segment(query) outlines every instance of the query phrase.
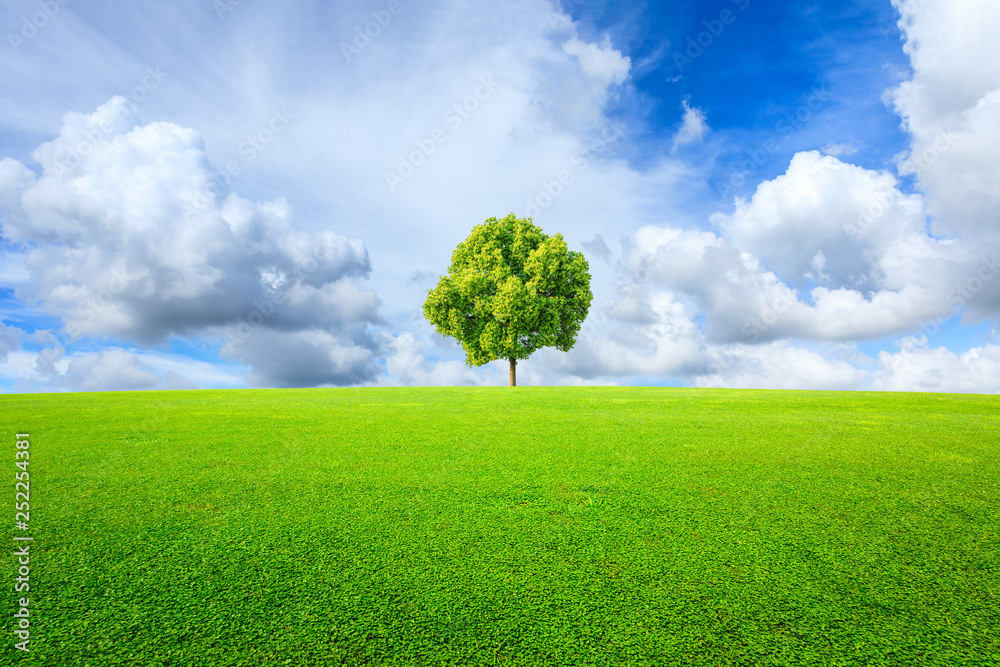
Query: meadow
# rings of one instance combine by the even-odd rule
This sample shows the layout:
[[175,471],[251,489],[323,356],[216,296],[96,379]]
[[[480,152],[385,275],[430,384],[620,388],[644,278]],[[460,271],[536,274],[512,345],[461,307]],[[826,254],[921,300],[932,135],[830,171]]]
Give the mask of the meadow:
[[500,387],[266,390],[0,395],[0,420],[8,443],[5,503],[13,523],[15,433],[31,433],[31,652],[27,657],[12,649],[17,561],[8,555],[1,570],[7,664],[59,666],[416,665],[941,665],[1000,665],[1000,396],[631,388]]

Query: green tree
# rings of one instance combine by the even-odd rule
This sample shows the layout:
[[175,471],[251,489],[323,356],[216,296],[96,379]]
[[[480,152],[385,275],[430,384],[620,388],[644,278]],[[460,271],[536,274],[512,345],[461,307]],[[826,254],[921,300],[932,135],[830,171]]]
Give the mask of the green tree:
[[510,386],[516,386],[516,363],[542,347],[553,346],[563,352],[571,350],[591,302],[589,265],[581,252],[569,251],[561,233],[549,237],[529,219],[518,219],[513,213],[502,219],[490,218],[473,229],[468,238],[455,249],[448,272],[428,294],[422,312],[440,334],[456,338],[465,349],[468,366],[479,366],[497,359],[508,359],[510,363]]

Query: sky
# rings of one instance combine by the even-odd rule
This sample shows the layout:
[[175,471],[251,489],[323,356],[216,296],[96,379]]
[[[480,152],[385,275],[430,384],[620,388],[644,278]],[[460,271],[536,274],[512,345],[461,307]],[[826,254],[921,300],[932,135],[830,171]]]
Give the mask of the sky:
[[626,385],[1000,393],[1000,51],[1000,4],[975,0],[669,0],[658,2],[511,0],[501,6],[456,0],[352,2],[221,0],[133,3],[98,0],[0,0],[0,392],[210,388],[508,384],[505,360],[470,368],[457,341],[440,336],[422,315],[423,300],[449,266],[451,253],[478,223],[513,213],[564,239],[589,262],[594,300],[572,351],[544,348],[517,365],[520,385]]

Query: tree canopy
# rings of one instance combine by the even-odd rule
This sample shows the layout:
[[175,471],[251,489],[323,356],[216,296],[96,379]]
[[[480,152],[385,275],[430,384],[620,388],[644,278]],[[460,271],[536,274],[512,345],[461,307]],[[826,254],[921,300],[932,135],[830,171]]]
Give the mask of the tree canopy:
[[589,266],[582,253],[569,250],[561,234],[548,236],[529,219],[519,219],[513,213],[501,219],[491,218],[474,228],[467,239],[456,247],[448,272],[429,293],[423,307],[424,315],[442,335],[454,337],[463,345],[469,366],[479,366],[498,359],[509,359],[511,386],[515,385],[516,361],[526,359],[539,348],[552,346],[564,352],[571,349],[591,303]]

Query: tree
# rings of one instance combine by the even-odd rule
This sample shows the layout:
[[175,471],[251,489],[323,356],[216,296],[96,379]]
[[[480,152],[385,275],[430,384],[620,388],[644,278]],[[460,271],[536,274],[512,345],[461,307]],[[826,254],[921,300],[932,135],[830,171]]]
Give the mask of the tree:
[[465,349],[468,366],[479,366],[497,359],[508,359],[510,363],[510,386],[516,386],[516,362],[527,358],[538,348],[552,346],[564,352],[571,350],[591,302],[589,265],[581,252],[569,251],[561,233],[549,237],[529,219],[518,219],[513,213],[502,219],[490,218],[473,229],[468,238],[455,249],[448,272],[428,294],[423,309],[425,316],[440,334],[456,338]]

